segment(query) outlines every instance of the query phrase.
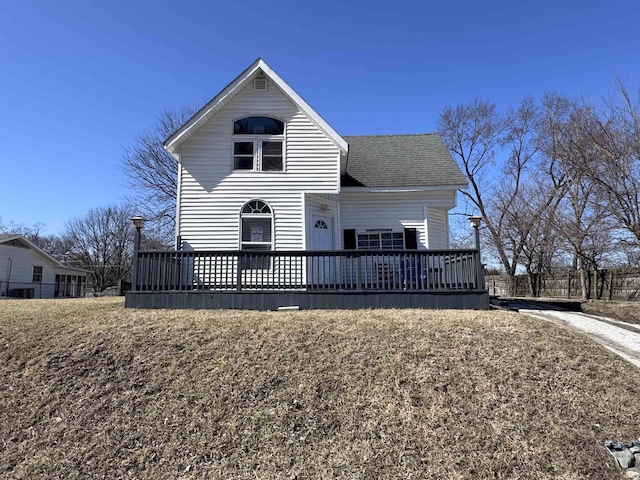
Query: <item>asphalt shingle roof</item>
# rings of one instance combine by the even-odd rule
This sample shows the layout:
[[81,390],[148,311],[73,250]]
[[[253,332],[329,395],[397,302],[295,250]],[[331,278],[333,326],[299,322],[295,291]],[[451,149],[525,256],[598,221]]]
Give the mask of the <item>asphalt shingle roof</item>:
[[467,181],[437,133],[426,134],[359,136],[348,136],[342,137],[349,143],[349,150],[346,173],[341,180],[342,186],[379,187],[404,187],[466,185]]

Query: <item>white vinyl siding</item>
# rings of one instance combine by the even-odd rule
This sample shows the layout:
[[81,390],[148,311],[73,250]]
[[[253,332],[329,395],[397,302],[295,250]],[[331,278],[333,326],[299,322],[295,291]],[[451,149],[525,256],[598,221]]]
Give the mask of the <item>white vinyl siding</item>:
[[[18,288],[33,288],[35,298],[53,298],[56,274],[80,275],[86,278],[86,273],[71,269],[66,269],[59,267],[48,259],[32,249],[20,246],[0,245],[0,296],[8,294],[7,288],[11,290]],[[39,281],[34,280],[34,267],[42,267]]]
[[445,210],[433,208],[426,208],[427,216],[426,220],[428,233],[427,232],[430,248],[435,249],[444,249],[449,248],[448,219],[448,212]]
[[310,219],[312,215],[318,215],[334,219],[333,246],[340,245],[339,237],[340,233],[339,228],[339,195],[335,194],[315,194],[313,195],[305,195],[305,222],[307,226],[305,233],[306,240],[305,244],[307,249],[311,249],[312,239],[312,234],[313,226]]
[[[272,206],[274,221],[274,249],[304,249],[303,192],[323,194],[337,194],[339,190],[339,177],[338,173],[339,149],[272,83],[267,92],[254,92],[251,82],[205,125],[180,147],[181,173],[179,225],[178,230],[187,249],[238,249],[240,245],[238,229],[241,208],[249,200],[260,199]],[[254,115],[270,116],[285,121],[284,172],[261,172],[233,170],[233,122],[240,118]]]
[[[355,229],[357,234],[363,234],[372,229],[388,229],[396,233],[403,232],[405,228],[415,228],[417,232],[418,250],[427,248],[434,249],[447,248],[448,231],[446,220],[447,210],[454,207],[453,196],[449,191],[409,192],[365,193],[345,192],[340,195],[340,227],[342,231],[346,229]],[[433,211],[433,220],[425,217],[425,211]],[[435,207],[424,208],[430,205]],[[427,235],[427,224],[429,232]],[[343,239],[341,238],[341,248]]]

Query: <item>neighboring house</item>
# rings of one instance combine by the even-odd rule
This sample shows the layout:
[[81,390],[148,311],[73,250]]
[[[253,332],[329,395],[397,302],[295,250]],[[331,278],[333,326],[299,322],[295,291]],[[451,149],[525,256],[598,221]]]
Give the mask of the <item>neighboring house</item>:
[[86,286],[87,271],[67,266],[63,264],[21,235],[15,234],[0,234],[0,296],[27,298],[45,298],[84,297]]
[[[448,211],[456,205],[457,190],[467,188],[467,181],[437,134],[358,136],[342,137],[262,60],[258,59],[165,141],[164,148],[178,160],[177,225],[176,249],[180,252],[180,262],[170,266],[143,254],[136,290],[163,291],[196,287],[202,290],[297,290],[321,290],[346,293],[364,290],[405,291],[410,276],[422,289],[471,289],[470,282],[441,277],[445,267],[424,256],[418,257],[416,251],[435,251],[449,248]],[[179,271],[179,285],[165,277],[165,271]],[[222,250],[205,260],[201,252]],[[384,258],[372,256],[382,250],[388,255]],[[476,280],[472,289],[483,290]],[[478,279],[476,270],[466,272]]]

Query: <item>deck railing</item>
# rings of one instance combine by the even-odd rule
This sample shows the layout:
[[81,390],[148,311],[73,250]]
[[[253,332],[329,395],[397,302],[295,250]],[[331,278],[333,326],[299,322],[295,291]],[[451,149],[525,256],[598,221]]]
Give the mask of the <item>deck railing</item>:
[[138,251],[136,285],[132,285],[132,291],[220,290],[229,291],[264,290],[331,291],[463,291],[484,289],[484,277],[477,250],[351,250],[347,251],[271,251],[267,252],[243,251]]

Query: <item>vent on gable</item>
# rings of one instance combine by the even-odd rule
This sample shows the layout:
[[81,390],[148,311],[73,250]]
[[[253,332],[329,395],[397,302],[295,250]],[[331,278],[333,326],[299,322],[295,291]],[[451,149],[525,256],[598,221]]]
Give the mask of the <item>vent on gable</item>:
[[259,74],[254,80],[254,91],[267,91],[267,78],[263,75],[265,74]]

